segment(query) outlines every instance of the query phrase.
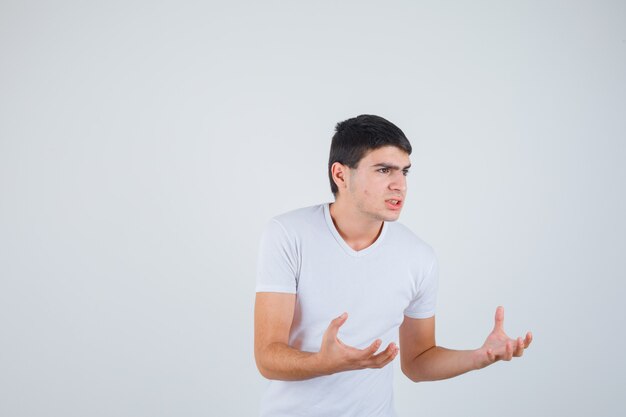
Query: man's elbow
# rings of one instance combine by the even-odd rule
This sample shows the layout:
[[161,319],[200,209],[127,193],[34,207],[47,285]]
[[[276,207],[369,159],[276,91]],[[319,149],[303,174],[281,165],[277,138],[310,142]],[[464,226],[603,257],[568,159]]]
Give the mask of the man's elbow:
[[401,364],[401,369],[405,376],[411,380],[411,381],[416,383],[425,381],[425,379],[421,378],[419,372],[413,367],[403,364]]
[[255,349],[255,362],[258,370],[261,375],[267,379],[273,379],[271,378],[271,374],[270,372],[264,364],[263,358],[263,354]]
[[262,367],[257,364],[257,368],[262,376],[267,379],[272,380],[272,379],[276,379],[270,371],[265,368]]
[[261,375],[266,379],[275,380],[279,379],[277,374],[268,365],[268,354],[267,349],[259,349],[255,351],[255,362],[258,370]]
[[432,379],[428,377],[427,373],[427,369],[425,369],[426,363],[425,364],[426,359],[424,355],[422,355],[433,348],[430,348],[420,354],[411,360],[401,361],[401,370],[411,381],[416,382],[420,382],[431,381]]
[[406,357],[405,360],[401,360],[401,370],[410,380],[417,383],[418,382],[432,381],[427,374],[428,370],[426,369],[428,360],[431,352],[437,348],[435,344],[425,349],[414,357],[410,358]]
[[257,359],[256,364],[257,368],[260,374],[267,379],[271,379],[267,370],[262,366],[258,360]]

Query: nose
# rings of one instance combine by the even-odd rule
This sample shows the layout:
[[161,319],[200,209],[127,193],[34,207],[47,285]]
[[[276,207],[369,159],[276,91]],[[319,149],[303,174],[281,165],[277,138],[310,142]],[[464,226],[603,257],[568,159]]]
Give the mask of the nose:
[[390,190],[405,192],[407,188],[406,181],[406,176],[401,172],[397,172],[396,174],[392,176],[392,179],[389,185]]

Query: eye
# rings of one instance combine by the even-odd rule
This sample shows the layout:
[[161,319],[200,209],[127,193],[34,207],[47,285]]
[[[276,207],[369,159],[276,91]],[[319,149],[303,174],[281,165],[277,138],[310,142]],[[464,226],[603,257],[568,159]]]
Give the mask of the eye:
[[403,170],[403,175],[406,176],[410,173],[408,172],[410,171],[406,170],[404,172]]
[[381,168],[377,171],[383,173],[387,173],[389,172],[389,168]]

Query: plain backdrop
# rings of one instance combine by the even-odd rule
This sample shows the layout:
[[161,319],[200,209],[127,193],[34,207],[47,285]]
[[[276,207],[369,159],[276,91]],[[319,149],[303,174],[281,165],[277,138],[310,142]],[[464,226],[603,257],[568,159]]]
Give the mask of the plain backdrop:
[[318,1],[314,2],[238,1],[1,1],[0,8],[0,416],[254,416],[266,383],[255,368],[252,345],[255,266],[261,230],[270,218],[285,211],[332,200],[326,171],[330,140],[336,122],[363,113],[378,114],[397,124],[414,144],[408,198],[400,220],[436,249],[441,269],[437,325],[437,344],[458,349],[478,348],[491,329],[496,305],[505,306],[505,328],[513,338],[533,330],[535,341],[524,357],[450,380],[415,384],[396,372],[396,405],[400,416],[619,416],[623,412],[625,263],[626,243],[626,4],[622,1]]

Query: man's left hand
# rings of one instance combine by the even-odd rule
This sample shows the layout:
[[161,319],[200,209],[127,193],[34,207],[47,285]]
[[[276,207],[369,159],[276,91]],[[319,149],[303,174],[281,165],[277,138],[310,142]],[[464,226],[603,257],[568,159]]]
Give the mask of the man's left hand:
[[525,338],[519,337],[515,340],[508,337],[503,328],[504,316],[504,308],[500,305],[496,310],[494,328],[487,338],[482,347],[475,351],[476,355],[475,363],[476,369],[480,369],[500,360],[510,361],[514,357],[521,357],[532,341],[532,336],[531,332],[527,332]]

